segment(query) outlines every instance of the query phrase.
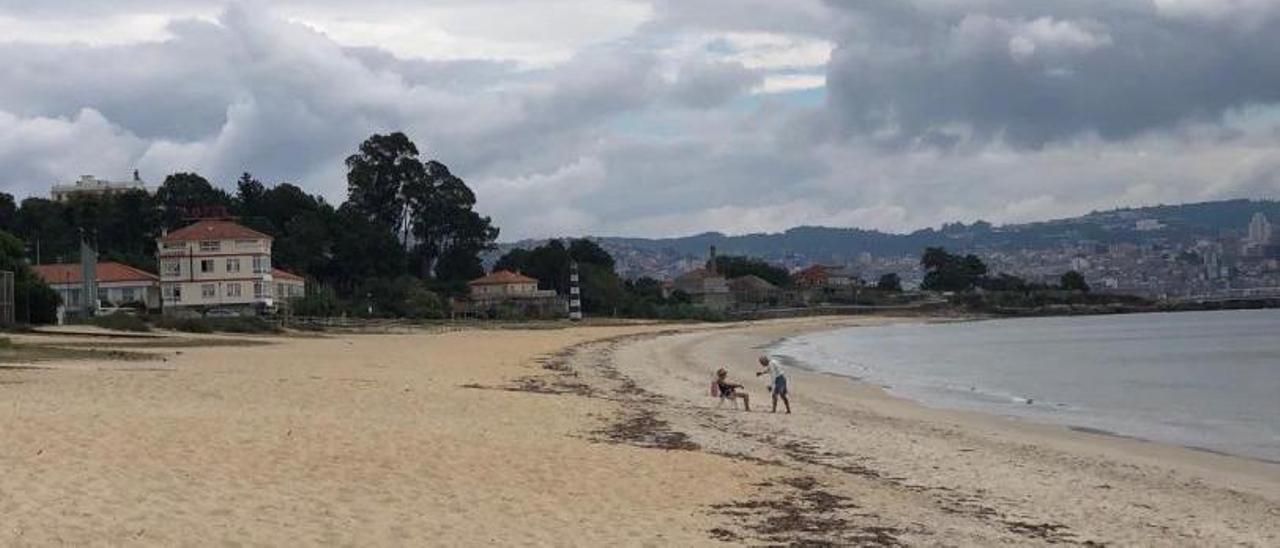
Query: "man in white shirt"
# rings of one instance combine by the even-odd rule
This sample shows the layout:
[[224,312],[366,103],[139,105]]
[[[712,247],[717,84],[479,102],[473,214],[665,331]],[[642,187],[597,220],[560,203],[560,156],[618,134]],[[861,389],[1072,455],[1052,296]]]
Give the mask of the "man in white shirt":
[[759,362],[762,369],[755,374],[759,376],[767,373],[771,376],[772,412],[776,413],[777,409],[777,405],[779,397],[783,400],[787,415],[791,413],[790,403],[788,397],[788,386],[787,379],[780,365],[777,360],[773,360],[763,355],[759,357]]

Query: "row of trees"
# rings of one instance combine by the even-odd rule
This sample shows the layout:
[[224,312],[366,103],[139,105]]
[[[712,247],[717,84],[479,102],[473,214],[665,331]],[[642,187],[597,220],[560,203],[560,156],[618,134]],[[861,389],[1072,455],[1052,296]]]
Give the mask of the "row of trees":
[[921,289],[936,291],[965,292],[975,290],[1024,292],[1051,290],[1077,291],[1087,293],[1091,289],[1081,273],[1074,271],[1065,272],[1060,278],[1057,286],[1027,282],[1022,278],[1004,273],[993,276],[989,275],[988,267],[980,258],[973,254],[961,255],[948,253],[946,249],[939,247],[931,247],[926,249],[921,259],[921,265],[926,270]]
[[539,280],[540,287],[568,295],[572,262],[578,263],[583,311],[588,314],[633,317],[688,317],[697,315],[689,304],[689,296],[678,293],[664,297],[662,282],[652,278],[644,277],[633,280],[625,280],[615,272],[615,259],[596,243],[587,239],[574,239],[566,246],[561,240],[553,240],[531,249],[513,249],[498,259],[493,269],[516,271]]
[[0,193],[0,229],[18,236],[18,255],[43,263],[76,261],[82,232],[94,238],[103,260],[114,260],[155,272],[155,242],[164,230],[174,230],[190,222],[192,217],[221,212],[238,219],[243,224],[274,237],[273,264],[311,279],[320,289],[318,297],[303,305],[330,312],[367,312],[371,303],[375,314],[427,316],[444,315],[442,294],[465,292],[467,281],[484,273],[479,254],[491,248],[499,233],[490,220],[475,211],[476,197],[464,181],[438,161],[423,161],[415,144],[402,133],[371,136],[346,160],[348,199],[337,207],[291,183],[268,186],[246,172],[229,193],[194,172],[169,174],[153,195],[140,190],[104,196],[80,195],[61,203],[33,196],[16,203],[11,195]]

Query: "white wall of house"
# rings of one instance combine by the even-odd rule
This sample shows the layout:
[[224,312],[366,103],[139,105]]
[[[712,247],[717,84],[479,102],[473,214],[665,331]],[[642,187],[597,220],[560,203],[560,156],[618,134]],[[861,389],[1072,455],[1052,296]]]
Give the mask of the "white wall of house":
[[275,286],[274,298],[280,301],[284,301],[290,299],[305,297],[305,282],[299,280],[285,279],[276,279]]
[[250,240],[216,240],[173,242],[161,242],[159,259],[162,298],[166,307],[182,307],[255,306],[260,304],[269,307],[274,305],[274,287],[271,264],[271,240],[254,239]]
[[535,296],[538,292],[538,287],[536,282],[528,283],[496,284],[479,284],[471,286],[471,291],[473,298],[484,299],[491,299],[511,296],[515,297],[526,296]]
[[[161,307],[160,284],[153,281],[125,281],[123,282],[97,282],[99,301],[105,301],[117,305],[133,302],[144,302],[149,310]],[[81,308],[81,296],[82,286],[79,282],[71,284],[49,284],[60,295],[64,304],[64,309],[70,312],[78,312]]]

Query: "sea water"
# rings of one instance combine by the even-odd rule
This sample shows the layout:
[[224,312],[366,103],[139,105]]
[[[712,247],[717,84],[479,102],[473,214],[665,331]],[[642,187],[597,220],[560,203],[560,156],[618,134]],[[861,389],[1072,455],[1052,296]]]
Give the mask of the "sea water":
[[855,328],[812,334],[781,341],[772,352],[818,370],[852,376],[884,386],[892,393],[932,406],[1001,414],[1280,462],[1280,310],[1260,310],[1014,319],[935,324],[906,324]]

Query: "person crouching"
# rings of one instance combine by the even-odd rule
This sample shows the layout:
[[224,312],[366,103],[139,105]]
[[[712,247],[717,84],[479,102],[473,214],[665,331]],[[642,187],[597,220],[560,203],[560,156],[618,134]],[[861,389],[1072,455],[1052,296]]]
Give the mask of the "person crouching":
[[744,404],[745,411],[750,412],[749,396],[743,391],[738,390],[744,390],[743,385],[727,381],[727,370],[721,367],[716,373],[716,386],[722,399],[741,399]]

